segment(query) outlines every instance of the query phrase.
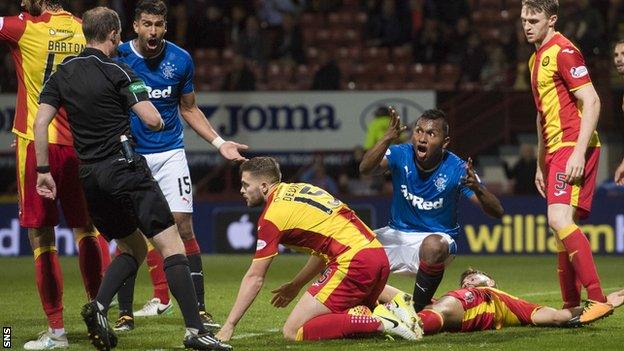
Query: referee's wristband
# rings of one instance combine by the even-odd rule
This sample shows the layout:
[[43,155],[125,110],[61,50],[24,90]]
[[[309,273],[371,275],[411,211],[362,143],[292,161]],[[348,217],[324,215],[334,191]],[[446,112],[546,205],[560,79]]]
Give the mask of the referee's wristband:
[[219,136],[218,136],[211,142],[213,146],[217,149],[221,149],[220,148],[226,141],[222,138]]
[[48,165],[44,166],[37,166],[36,168],[36,172],[42,174],[49,173],[50,171],[50,166]]

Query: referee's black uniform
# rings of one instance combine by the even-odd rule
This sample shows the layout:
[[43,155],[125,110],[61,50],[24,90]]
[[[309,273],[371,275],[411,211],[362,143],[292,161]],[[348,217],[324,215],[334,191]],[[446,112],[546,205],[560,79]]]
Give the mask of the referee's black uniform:
[[131,139],[128,109],[135,104],[149,99],[145,85],[128,66],[113,61],[98,49],[87,48],[78,56],[67,60],[59,66],[46,83],[40,96],[40,102],[59,108],[63,105],[67,112],[76,151],[81,162],[79,173],[91,216],[95,225],[109,240],[128,236],[138,228],[146,237],[150,238],[175,224],[174,220],[164,196],[158,184],[153,178],[143,156],[136,154],[124,155],[120,137],[124,135]]

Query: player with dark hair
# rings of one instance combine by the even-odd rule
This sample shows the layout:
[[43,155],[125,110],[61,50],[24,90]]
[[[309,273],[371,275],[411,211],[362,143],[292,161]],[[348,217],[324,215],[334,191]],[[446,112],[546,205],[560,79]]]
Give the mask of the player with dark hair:
[[[367,174],[382,171],[391,171],[393,186],[393,196],[388,226],[375,230],[378,240],[383,244],[389,259],[392,272],[416,276],[413,297],[414,308],[416,313],[429,303],[442,279],[446,265],[450,263],[457,250],[454,236],[458,234],[457,209],[460,197],[465,197],[478,206],[488,215],[498,218],[503,216],[503,209],[499,201],[480,181],[473,168],[471,158],[466,163],[447,149],[450,142],[449,127],[444,111],[436,109],[425,111],[415,122],[410,143],[391,145],[405,129],[396,110],[391,109],[391,122],[385,135],[365,155],[360,165],[360,173]],[[401,304],[406,302],[398,290],[388,286],[380,296],[380,301],[384,303],[392,299]]]
[[600,151],[600,143],[596,129],[600,111],[600,100],[592,83],[582,54],[568,39],[555,30],[558,8],[558,0],[523,0],[521,12],[522,25],[528,42],[535,45],[536,51],[529,60],[532,90],[537,110],[538,160],[535,182],[539,192],[547,201],[548,224],[556,234],[558,257],[558,275],[565,308],[577,307],[581,304],[580,283],[587,291],[588,299],[582,314],[576,318],[581,325],[612,314],[613,308],[608,304],[602,289],[588,240],[576,222],[589,216],[594,192]]
[[[462,273],[460,279],[460,288],[449,292],[418,313],[425,335],[430,335],[442,332],[470,332],[497,329],[505,327],[531,325],[549,327],[570,327],[570,321],[581,314],[583,308],[579,307],[558,310],[553,308],[529,302],[511,295],[499,289],[495,281],[491,276],[484,272],[470,268]],[[608,301],[614,306],[621,306],[624,302],[624,289],[608,295]]]
[[[249,207],[264,206],[262,214],[258,221],[258,237],[255,257],[243,279],[235,302],[226,321],[215,337],[225,341],[231,339],[235,327],[253,302],[262,287],[267,272],[280,244],[311,254],[307,263],[292,280],[273,291],[272,304],[277,307],[284,307],[297,297],[300,290],[319,273],[323,272],[317,282],[312,284],[302,296],[290,314],[283,328],[284,337],[289,340],[314,340],[344,338],[362,334],[386,332],[411,340],[418,340],[422,335],[419,324],[412,331],[382,304],[376,307],[378,296],[386,284],[389,272],[389,265],[385,252],[373,233],[348,206],[322,189],[306,183],[282,183],[279,165],[272,157],[255,157],[243,163],[240,168],[241,180],[241,193]],[[369,314],[374,308],[374,315]]]
[[[28,229],[28,235],[34,258],[36,283],[43,309],[48,319],[48,330],[40,334],[38,339],[25,343],[24,349],[37,350],[67,347],[68,343],[63,320],[63,279],[56,248],[54,227],[59,223],[57,202],[43,199],[36,194],[36,165],[34,145],[33,125],[38,105],[38,98],[45,82],[60,63],[68,57],[79,53],[85,46],[80,20],[64,10],[59,0],[22,0],[24,11],[18,16],[0,17],[0,41],[8,43],[16,67],[18,90],[13,131],[16,135],[16,159],[19,217],[20,225]],[[91,223],[78,176],[78,160],[73,147],[65,111],[61,109],[49,128],[51,171],[59,183],[58,202],[62,207],[66,223],[73,231],[78,250],[79,265],[88,299],[93,299],[97,293],[103,271],[110,260],[106,240],[98,241],[101,237]]]
[[[613,56],[614,64],[618,73],[622,77],[624,77],[624,39],[619,39],[615,44],[613,48]],[[624,184],[624,158],[615,171],[614,180],[618,185],[623,186]],[[622,102],[622,110],[624,113],[624,96]]]
[[[238,152],[248,146],[222,140],[197,105],[193,84],[194,66],[190,55],[183,49],[171,42],[164,40],[167,22],[167,7],[162,0],[143,0],[138,3],[135,10],[134,30],[138,34],[137,38],[121,45],[118,50],[119,54],[117,60],[130,66],[146,84],[151,101],[160,112],[165,124],[164,130],[157,132],[150,131],[135,113],[131,113],[131,126],[137,152],[145,156],[148,166],[164,193],[177,225],[184,244],[199,304],[200,314],[205,326],[209,328],[218,328],[219,326],[206,311],[204,299],[204,283],[200,248],[196,240],[192,222],[193,200],[191,180],[184,149],[182,119],[205,140],[215,146],[225,159],[235,161],[246,160]],[[153,247],[149,247],[147,261],[154,288],[154,296],[134,316],[156,316],[170,311],[171,307],[163,265],[162,257]],[[131,277],[119,292],[119,317],[114,330],[130,330],[134,328],[134,322],[132,306],[135,277]]]
[[188,260],[170,209],[158,184],[153,178],[144,158],[133,151],[131,140],[129,110],[134,111],[150,130],[157,132],[166,128],[160,114],[148,98],[148,89],[129,67],[111,60],[110,56],[114,54],[120,41],[121,24],[116,11],[103,7],[98,7],[84,13],[82,28],[87,42],[86,47],[78,56],[64,61],[50,77],[42,91],[34,128],[37,163],[37,191],[44,199],[56,199],[58,185],[50,172],[48,152],[48,127],[59,108],[67,109],[69,124],[80,163],[79,168],[80,179],[94,224],[103,231],[109,240],[116,239],[122,253],[112,261],[106,272],[96,298],[82,307],[81,315],[87,327],[89,339],[98,350],[109,350],[117,345],[117,338],[108,323],[107,312],[113,296],[128,278],[134,275],[146,254],[145,237],[149,238],[164,258],[164,267],[169,286],[179,305],[186,328],[183,344],[188,348],[206,350],[230,350],[231,346],[220,343],[208,332],[201,322]]

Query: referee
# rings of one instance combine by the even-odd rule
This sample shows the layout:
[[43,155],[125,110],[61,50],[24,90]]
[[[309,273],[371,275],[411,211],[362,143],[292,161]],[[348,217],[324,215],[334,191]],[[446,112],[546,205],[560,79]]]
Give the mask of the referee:
[[230,350],[231,346],[218,342],[202,325],[184,247],[164,195],[152,176],[143,156],[134,153],[129,143],[130,132],[128,111],[130,107],[152,131],[157,132],[164,126],[161,116],[149,100],[146,86],[129,67],[111,60],[120,41],[120,21],[116,11],[103,7],[98,7],[84,13],[82,26],[88,46],[79,56],[66,60],[47,81],[40,96],[40,104],[35,123],[35,146],[37,158],[37,192],[46,199],[55,199],[56,185],[49,171],[47,130],[58,109],[64,107],[67,111],[75,148],[81,162],[79,174],[91,215],[95,225],[111,240],[116,238],[122,253],[115,258],[107,270],[95,300],[83,306],[81,314],[87,326],[91,342],[98,350],[108,350],[116,346],[117,340],[106,318],[108,308],[113,296],[127,278],[135,274],[146,253],[146,245],[142,235],[148,238],[164,257],[164,268],[170,288],[180,307],[186,324],[185,347],[203,350]]

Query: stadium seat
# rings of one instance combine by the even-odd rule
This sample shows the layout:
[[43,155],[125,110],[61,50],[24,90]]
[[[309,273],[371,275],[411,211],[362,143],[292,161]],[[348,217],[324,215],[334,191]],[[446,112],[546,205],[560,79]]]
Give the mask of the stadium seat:
[[412,61],[412,51],[410,46],[397,46],[399,47],[394,47],[392,50],[392,62],[397,63],[406,64]]
[[364,50],[362,59],[367,62],[373,62],[382,64],[388,62],[389,62],[389,52],[388,48],[384,47],[369,47]]

